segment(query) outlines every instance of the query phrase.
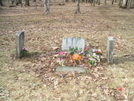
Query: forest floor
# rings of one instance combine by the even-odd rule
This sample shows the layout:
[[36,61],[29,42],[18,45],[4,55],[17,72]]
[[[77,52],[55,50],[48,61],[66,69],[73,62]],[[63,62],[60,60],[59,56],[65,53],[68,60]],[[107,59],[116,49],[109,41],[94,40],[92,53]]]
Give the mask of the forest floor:
[[[75,7],[75,3],[68,3],[64,5],[51,5],[51,13],[46,15],[44,12],[44,8],[43,5],[37,3],[37,7],[34,7],[34,4],[29,7],[0,7],[0,101],[77,101],[130,101],[134,101],[134,9],[129,10],[120,8],[116,4],[112,5],[110,3],[106,5],[102,4],[94,7],[89,4],[81,3],[81,14],[74,14],[76,9]],[[48,57],[51,61],[51,57],[47,56],[47,52],[51,52],[53,47],[61,47],[62,39],[68,37],[78,37],[82,38],[86,40],[86,46],[93,46],[102,50],[104,57],[106,57],[107,36],[113,36],[115,40],[114,47],[114,64],[110,65],[103,63],[100,65],[91,69],[90,68],[90,72],[81,74],[82,73],[70,72],[55,72],[48,68],[50,63]],[[29,51],[32,55],[30,57],[18,59],[15,58],[15,54],[16,50],[15,45],[15,36],[18,31],[25,31],[25,45]]]

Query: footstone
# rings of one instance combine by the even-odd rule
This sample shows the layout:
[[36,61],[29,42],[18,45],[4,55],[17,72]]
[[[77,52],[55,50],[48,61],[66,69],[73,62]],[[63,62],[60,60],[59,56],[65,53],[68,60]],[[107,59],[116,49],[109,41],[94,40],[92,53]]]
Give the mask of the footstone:
[[56,69],[57,72],[61,71],[64,72],[76,71],[79,72],[86,73],[86,69],[85,69],[81,67],[74,67],[62,66],[58,66]]
[[85,40],[80,38],[64,38],[62,41],[62,50],[69,50],[70,47],[77,47],[79,51],[84,50],[85,46]]
[[21,52],[22,48],[24,45],[24,32],[20,31],[17,33],[16,34],[16,58],[21,58],[22,57],[22,53]]

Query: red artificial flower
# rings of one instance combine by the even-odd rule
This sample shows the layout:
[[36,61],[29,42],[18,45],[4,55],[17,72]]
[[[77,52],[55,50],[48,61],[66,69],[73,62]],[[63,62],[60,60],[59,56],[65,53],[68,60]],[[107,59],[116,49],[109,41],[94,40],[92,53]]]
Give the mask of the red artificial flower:
[[118,91],[123,91],[123,88],[118,88]]
[[90,49],[90,47],[86,47],[85,50],[85,51]]

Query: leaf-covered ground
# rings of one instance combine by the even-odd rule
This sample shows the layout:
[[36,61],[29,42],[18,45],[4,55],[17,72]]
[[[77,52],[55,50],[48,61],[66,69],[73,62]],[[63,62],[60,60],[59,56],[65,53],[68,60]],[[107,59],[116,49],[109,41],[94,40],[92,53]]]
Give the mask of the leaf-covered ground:
[[[55,5],[51,5],[51,14],[45,15],[44,13],[44,9],[41,4],[37,4],[37,8],[31,5],[33,7],[14,7],[10,8],[6,7],[0,7],[0,73],[0,100],[3,101],[77,101],[119,101],[123,100],[134,101],[134,35],[134,9],[127,10],[118,7],[117,4],[113,5],[109,3],[106,5],[102,4],[99,6],[93,7],[89,4],[81,3],[81,14],[74,14],[75,10],[75,3],[69,3],[63,6]],[[54,68],[50,68],[50,65],[52,65],[52,59],[50,54],[52,50],[52,47],[61,47],[62,39],[66,37],[78,37],[82,38],[86,40],[86,46],[92,46],[95,48],[100,48],[103,52],[105,58],[106,55],[107,36],[113,36],[115,40],[114,55],[114,65],[109,65],[105,62],[100,65],[96,67],[90,68],[88,73],[66,72],[54,72]],[[31,55],[30,57],[19,59],[15,59],[15,34],[19,31],[25,31],[25,46],[28,48]]]

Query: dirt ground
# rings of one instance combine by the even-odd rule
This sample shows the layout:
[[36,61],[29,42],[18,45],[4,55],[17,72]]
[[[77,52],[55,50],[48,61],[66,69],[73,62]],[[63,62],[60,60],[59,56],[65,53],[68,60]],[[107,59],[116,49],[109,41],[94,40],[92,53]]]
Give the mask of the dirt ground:
[[[31,3],[31,7],[7,7],[8,5],[7,3],[6,7],[0,7],[0,100],[3,101],[77,101],[134,101],[134,9],[127,10],[118,7],[117,3],[112,6],[109,1],[107,5],[101,4],[94,7],[89,4],[83,3],[81,5],[81,14],[74,14],[76,9],[76,3],[68,3],[64,5],[52,4],[50,8],[51,13],[46,15],[44,12],[44,8],[41,1],[37,2],[37,6],[35,6],[35,3]],[[113,36],[115,40],[114,47],[114,64],[110,65],[104,62],[100,65],[96,67],[90,68],[88,73],[64,72],[54,72],[50,65],[52,65],[51,56],[49,56],[49,52],[51,52],[53,47],[61,47],[62,39],[66,37],[77,37],[82,38],[86,40],[86,46],[92,46],[95,48],[100,48],[103,52],[103,56],[106,57],[106,53],[107,39],[108,36]],[[15,34],[19,31],[25,31],[25,45],[28,49],[31,55],[30,57],[18,59],[15,58]]]

